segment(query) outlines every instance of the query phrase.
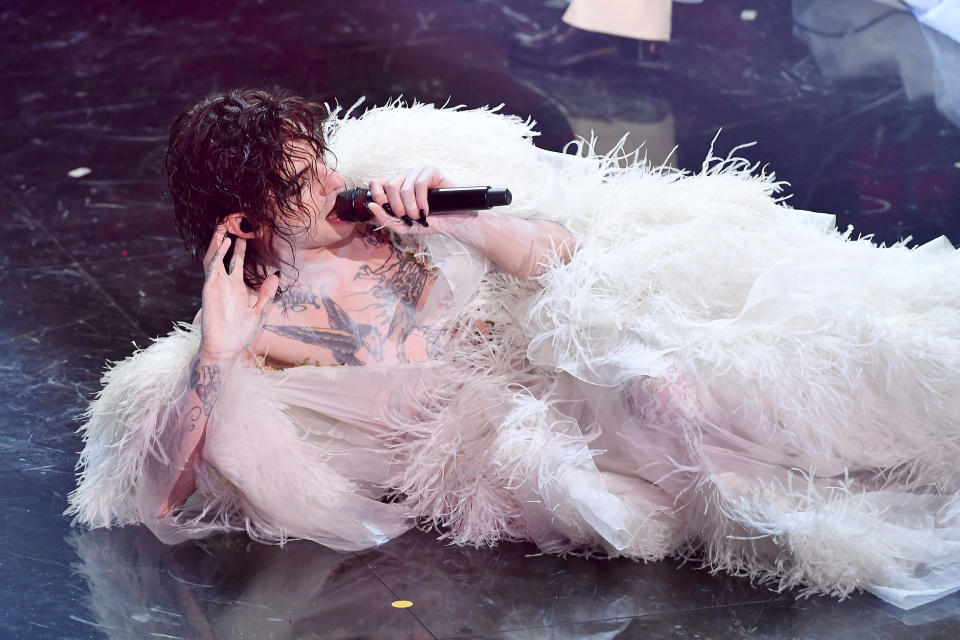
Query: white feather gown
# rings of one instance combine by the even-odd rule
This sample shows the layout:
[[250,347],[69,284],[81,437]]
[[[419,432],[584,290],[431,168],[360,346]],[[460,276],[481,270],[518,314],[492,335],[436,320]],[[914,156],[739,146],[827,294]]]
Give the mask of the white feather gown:
[[740,158],[709,155],[697,175],[646,166],[637,152],[594,156],[590,143],[575,142],[570,156],[543,152],[532,145],[533,124],[486,108],[472,111],[396,102],[358,116],[336,109],[328,127],[337,169],[356,185],[422,163],[436,164],[454,183],[508,186],[515,196],[507,215],[556,219],[575,235],[580,249],[567,265],[553,258],[537,281],[521,282],[497,271],[477,252],[446,238],[430,235],[419,248],[442,276],[425,309],[467,326],[480,319],[493,328],[490,336],[427,363],[360,367],[301,367],[280,371],[239,366],[230,374],[208,425],[199,487],[178,520],[156,521],[137,508],[141,471],[161,411],[170,402],[199,343],[199,329],[186,324],[108,370],[82,430],[85,442],[69,513],[90,528],[145,522],[167,543],[237,528],[264,542],[304,537],[336,549],[355,550],[381,544],[414,526],[437,527],[445,538],[461,544],[492,545],[502,540],[531,539],[545,552],[622,556],[652,561],[673,555],[700,558],[708,567],[809,594],[841,596],[862,588],[902,608],[912,608],[960,589],[960,378],[960,255],[944,237],[918,247],[880,247],[835,229],[833,216],[789,209],[775,198],[783,185]]

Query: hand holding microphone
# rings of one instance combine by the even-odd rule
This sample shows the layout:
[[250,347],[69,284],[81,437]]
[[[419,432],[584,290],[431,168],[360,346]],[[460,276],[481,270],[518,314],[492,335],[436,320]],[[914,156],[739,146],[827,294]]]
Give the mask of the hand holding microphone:
[[[401,235],[423,236],[441,234],[479,253],[504,273],[522,280],[538,276],[555,257],[557,251],[566,252],[564,260],[568,260],[577,243],[563,226],[548,220],[529,220],[508,215],[487,214],[479,215],[476,211],[512,203],[510,190],[487,187],[454,188],[434,166],[412,169],[408,174],[389,181],[371,180],[368,189],[354,189],[338,195],[330,215],[343,216],[388,228]],[[451,213],[428,219],[428,214],[445,212]]]
[[[512,201],[512,194],[507,188],[481,187],[436,188],[427,190],[427,200],[430,215],[470,210],[483,210],[498,206],[509,205]],[[341,220],[361,222],[369,221],[374,217],[367,206],[374,200],[370,189],[354,188],[337,194],[334,212]],[[382,206],[389,214],[392,208],[388,202]]]
[[[508,189],[496,189],[489,187],[453,187],[434,165],[409,170],[406,175],[389,180],[371,180],[368,189],[361,188],[348,190],[337,195],[332,214],[343,220],[376,223],[402,234],[428,235],[440,232],[451,225],[460,226],[463,221],[476,217],[476,210],[509,204],[513,198]],[[434,213],[446,213],[433,227],[427,217]]]

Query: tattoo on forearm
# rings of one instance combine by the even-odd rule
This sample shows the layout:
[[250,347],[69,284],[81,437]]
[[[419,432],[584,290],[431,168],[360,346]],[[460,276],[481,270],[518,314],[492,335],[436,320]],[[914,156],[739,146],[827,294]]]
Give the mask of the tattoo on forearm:
[[219,365],[202,365],[198,362],[191,373],[190,388],[195,391],[202,404],[203,411],[203,415],[209,416],[212,410],[220,391],[221,385],[221,375]]
[[[218,364],[207,365],[195,360],[191,369],[187,391],[196,393],[199,403],[195,402],[189,404],[177,414],[171,415],[159,436],[160,443],[170,464],[163,465],[156,461],[152,461],[149,466],[149,473],[157,483],[167,483],[176,479],[184,464],[188,461],[192,451],[185,451],[185,442],[189,435],[202,428],[206,420],[210,416],[222,386],[222,375]],[[171,407],[171,412],[177,411]]]
[[178,457],[182,457],[183,453],[183,440],[189,434],[195,431],[200,420],[203,415],[203,408],[199,405],[193,405],[190,409],[183,421],[179,424],[175,433],[176,443],[175,451],[178,455]]
[[199,406],[194,404],[178,426],[175,434],[176,446],[175,450],[179,456],[183,457],[183,441],[188,434],[192,433],[200,426],[203,419],[210,417],[222,385],[221,374],[219,365],[206,365],[196,362],[191,372],[189,385],[189,389],[195,392],[200,402]]

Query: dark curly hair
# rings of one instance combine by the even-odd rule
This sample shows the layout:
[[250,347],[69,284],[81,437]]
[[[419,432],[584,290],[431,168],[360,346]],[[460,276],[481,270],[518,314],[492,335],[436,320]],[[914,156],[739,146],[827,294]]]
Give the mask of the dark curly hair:
[[[321,162],[328,151],[324,135],[324,124],[330,114],[325,106],[286,93],[247,89],[237,89],[207,98],[176,118],[171,126],[168,146],[164,160],[170,194],[174,204],[177,229],[187,248],[197,259],[202,260],[217,225],[230,213],[242,211],[254,228],[268,230],[272,236],[291,244],[290,235],[308,227],[310,219],[304,205],[292,162],[284,147],[291,140],[304,140]],[[255,289],[280,265],[281,259],[271,243],[250,242],[247,249],[244,272],[245,283]]]

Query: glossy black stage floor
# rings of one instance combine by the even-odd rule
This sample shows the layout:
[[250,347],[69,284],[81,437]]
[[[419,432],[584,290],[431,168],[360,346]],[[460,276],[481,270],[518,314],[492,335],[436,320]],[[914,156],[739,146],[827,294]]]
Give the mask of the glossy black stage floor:
[[278,85],[321,100],[350,105],[361,95],[374,105],[396,96],[474,106],[504,102],[506,111],[536,118],[543,133],[537,144],[557,151],[572,137],[596,131],[603,149],[629,130],[634,146],[647,138],[650,160],[669,161],[695,171],[720,127],[719,152],[756,140],[745,156],[767,163],[792,185],[794,207],[838,214],[838,223],[888,243],[911,234],[919,243],[943,234],[960,243],[960,44],[921,26],[909,12],[868,0],[720,0],[674,5],[674,40],[642,55],[621,41],[619,51],[565,67],[557,55],[544,54],[541,68],[508,55],[516,34],[543,33],[558,23],[563,2],[524,0],[305,2],[17,2],[0,6],[3,59],[0,245],[0,503],[3,509],[0,554],[0,637],[5,638],[697,638],[955,638],[960,636],[960,595],[903,613],[869,595],[802,600],[671,560],[653,564],[546,557],[529,545],[503,545],[492,550],[448,547],[417,531],[368,552],[340,554],[307,542],[268,548],[237,537],[167,549],[141,527],[89,532],[71,529],[63,512],[79,445],[77,416],[96,389],[105,360],[118,359],[197,311],[202,278],[175,236],[160,163],[172,117],[208,93],[229,87]]

